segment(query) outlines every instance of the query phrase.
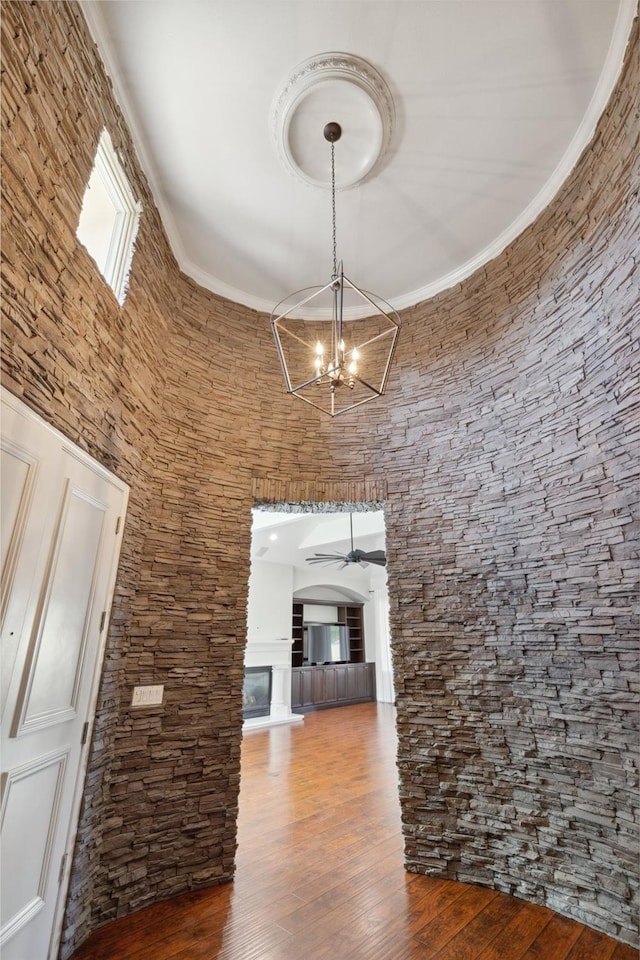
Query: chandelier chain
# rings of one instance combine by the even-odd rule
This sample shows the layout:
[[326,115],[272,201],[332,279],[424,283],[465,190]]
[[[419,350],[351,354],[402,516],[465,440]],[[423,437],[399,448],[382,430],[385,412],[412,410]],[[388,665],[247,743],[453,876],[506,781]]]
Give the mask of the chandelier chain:
[[332,201],[332,231],[333,253],[333,272],[332,276],[335,280],[337,276],[337,263],[336,230],[336,213],[335,190],[335,144],[331,140],[331,179]]

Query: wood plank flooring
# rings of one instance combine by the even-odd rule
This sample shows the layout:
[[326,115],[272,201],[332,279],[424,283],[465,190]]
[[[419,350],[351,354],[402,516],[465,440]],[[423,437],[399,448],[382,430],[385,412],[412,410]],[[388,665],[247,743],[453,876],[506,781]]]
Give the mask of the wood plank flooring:
[[639,952],[546,909],[484,888],[404,873],[395,763],[395,715],[391,705],[365,704],[308,714],[303,724],[246,733],[243,744],[237,869],[235,882],[182,896],[114,922],[96,931],[74,955],[74,960],[638,960]]

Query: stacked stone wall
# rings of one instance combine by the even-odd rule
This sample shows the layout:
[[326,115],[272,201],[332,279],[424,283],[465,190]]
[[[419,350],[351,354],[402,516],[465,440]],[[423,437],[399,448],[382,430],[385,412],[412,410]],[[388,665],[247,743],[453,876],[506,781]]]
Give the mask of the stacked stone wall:
[[[70,3],[3,3],[3,181],[3,335],[2,384],[130,484],[131,492],[72,872],[62,955],[68,955],[93,927],[155,900],[233,876],[234,867],[249,550],[252,467],[269,462],[277,475],[281,458],[301,479],[316,476],[305,460],[307,422],[285,398],[266,319],[206,292],[180,274],[123,120],[79,9]],[[106,126],[143,210],[126,300],[122,309],[74,234],[101,130]],[[165,683],[165,702],[160,709],[130,710],[132,686],[147,683]],[[261,451],[272,445],[269,461]]]
[[371,430],[377,441],[368,445],[367,459],[375,475],[386,471],[388,491],[386,511],[394,662],[398,700],[399,762],[406,859],[411,870],[488,885],[548,905],[621,938],[637,943],[638,889],[638,449],[639,189],[638,48],[636,23],[623,77],[590,147],[553,204],[512,246],[466,282],[405,313],[400,347],[384,415],[375,422],[361,418],[363,448]]
[[[68,3],[3,3],[3,384],[131,484],[131,495],[73,868],[62,955],[66,957],[93,927],[157,899],[233,876],[241,730],[240,690],[245,639],[251,505],[257,502],[385,501],[389,583],[398,707],[400,783],[408,868],[491,885],[552,906],[623,939],[633,940],[636,924],[633,820],[637,789],[637,639],[634,633],[634,462],[638,204],[637,36],[618,88],[589,149],[554,203],[507,251],[460,286],[406,312],[387,396],[333,422],[284,393],[267,318],[203,290],[179,273],[119,110],[78,8]],[[121,309],[75,236],[81,200],[101,129],[106,125],[144,208],[127,300]],[[140,683],[165,683],[163,707],[131,712],[131,686]]]

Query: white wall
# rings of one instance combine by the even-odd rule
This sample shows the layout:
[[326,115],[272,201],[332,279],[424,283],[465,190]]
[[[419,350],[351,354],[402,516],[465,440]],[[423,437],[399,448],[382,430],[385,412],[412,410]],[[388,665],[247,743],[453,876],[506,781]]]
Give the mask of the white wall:
[[368,574],[361,568],[352,566],[348,568],[331,567],[315,567],[307,568],[294,568],[293,573],[294,591],[297,595],[302,591],[310,598],[321,600],[328,599],[338,599],[342,604],[350,601],[361,602],[368,600],[370,585]]
[[253,559],[249,581],[247,638],[249,643],[253,640],[267,640],[281,638],[291,638],[292,630],[293,566],[271,563]]
[[385,584],[378,584],[372,591],[369,605],[372,623],[371,641],[374,648],[374,655],[370,658],[375,660],[376,666],[376,679],[377,701],[395,703],[395,691],[394,686],[390,642],[388,592]]

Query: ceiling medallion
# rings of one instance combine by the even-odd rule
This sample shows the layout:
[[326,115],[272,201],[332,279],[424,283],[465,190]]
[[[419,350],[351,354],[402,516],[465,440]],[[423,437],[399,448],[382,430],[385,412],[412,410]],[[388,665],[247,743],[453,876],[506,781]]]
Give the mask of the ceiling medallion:
[[337,190],[353,187],[371,176],[380,165],[392,138],[395,116],[394,104],[386,82],[373,66],[360,57],[340,52],[328,52],[309,58],[298,65],[276,95],[272,112],[272,131],[279,154],[289,171],[308,184],[327,189],[332,185],[327,172],[322,132],[327,117],[331,117],[342,128],[341,163],[335,186]]

